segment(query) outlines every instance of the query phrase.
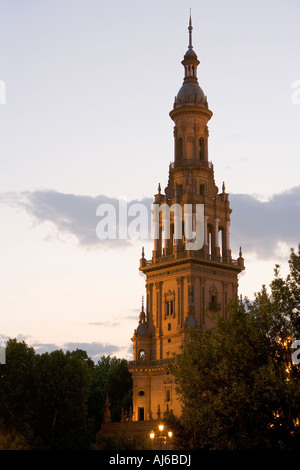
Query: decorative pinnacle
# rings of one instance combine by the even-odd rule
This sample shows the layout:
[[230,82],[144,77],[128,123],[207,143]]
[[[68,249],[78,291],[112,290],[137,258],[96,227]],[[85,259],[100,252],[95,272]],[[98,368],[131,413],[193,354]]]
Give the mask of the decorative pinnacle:
[[142,296],[142,312],[144,312],[144,296]]
[[190,8],[190,12],[189,27],[188,26],[189,33],[189,49],[193,49],[192,42],[192,29],[193,31],[192,23],[191,14],[191,10]]

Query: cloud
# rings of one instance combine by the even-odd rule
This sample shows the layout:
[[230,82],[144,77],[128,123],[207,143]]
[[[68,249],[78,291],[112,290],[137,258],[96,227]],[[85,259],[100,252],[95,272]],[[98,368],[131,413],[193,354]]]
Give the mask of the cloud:
[[[75,236],[81,246],[97,248],[106,247],[117,248],[130,246],[132,239],[120,239],[118,230],[127,229],[127,224],[119,223],[119,199],[100,195],[95,197],[80,195],[66,194],[50,190],[41,191],[25,192],[21,194],[12,193],[4,195],[1,199],[1,203],[6,203],[24,210],[37,221],[40,223],[47,222],[52,222],[56,227],[59,234],[66,234]],[[113,223],[113,227],[116,231],[116,239],[99,239],[96,232],[97,225],[101,219],[105,219],[107,214],[105,212],[102,217],[97,215],[97,207],[107,205],[113,208],[114,214],[112,219]],[[141,200],[133,200],[127,202],[127,216],[128,224],[133,220],[139,216],[139,213],[130,214],[130,208],[134,209],[134,205],[139,204],[143,205],[148,210],[148,228],[150,225],[150,210],[153,200],[149,198],[145,198]]]
[[231,244],[236,250],[241,244],[243,248],[243,252],[254,252],[261,259],[268,259],[285,257],[285,252],[280,249],[285,246],[289,249],[297,246],[300,241],[300,185],[287,191],[273,195],[267,202],[262,202],[253,196],[242,194],[234,194],[230,195],[231,207],[233,211],[231,217]]
[[81,349],[87,352],[88,355],[95,361],[100,360],[103,355],[108,356],[108,355],[112,356],[116,355],[120,352],[122,348],[118,346],[110,344],[105,344],[97,342],[85,343],[70,342],[64,344],[62,348],[65,351],[74,351],[77,349]]
[[[233,194],[229,196],[232,210],[231,221],[231,246],[233,252],[237,252],[241,244],[245,257],[247,252],[255,253],[260,259],[267,259],[285,257],[285,251],[282,247],[295,247],[300,240],[300,185],[287,191],[274,195],[266,202],[261,201],[253,195],[241,194]],[[9,195],[2,198],[2,202],[10,203],[24,210],[33,217],[35,221],[41,223],[49,221],[55,225],[59,234],[68,234],[76,237],[80,246],[96,248],[125,248],[133,242],[129,239],[111,239],[101,240],[97,237],[96,230],[97,224],[100,220],[96,213],[97,207],[103,204],[111,204],[116,210],[116,225],[117,235],[119,229],[124,228],[119,222],[119,199],[100,195],[95,197],[62,193],[54,191],[46,190]],[[145,199],[128,201],[128,209],[135,204],[144,204],[149,214],[149,228],[150,226],[150,212],[153,198],[143,198]],[[135,217],[128,217],[128,224]]]
[[37,343],[30,344],[30,347],[33,347],[38,354],[43,354],[48,352],[49,353],[53,351],[62,349],[61,347],[53,343],[39,343],[35,342]]
[[120,325],[120,323],[118,322],[113,322],[107,321],[105,322],[90,322],[89,325],[105,327],[116,327]]
[[99,361],[103,355],[108,356],[117,356],[122,350],[122,348],[116,345],[110,344],[106,344],[99,342],[93,342],[89,343],[85,342],[69,342],[62,345],[57,345],[53,343],[48,343],[30,342],[29,345],[34,348],[37,354],[49,353],[56,350],[70,351],[74,351],[80,349],[86,351],[89,357],[95,362]]
[[[109,344],[98,342],[68,342],[61,345],[53,343],[41,343],[34,340],[31,336],[19,334],[16,338],[19,342],[23,341],[30,347],[34,348],[37,354],[50,353],[55,350],[72,351],[79,349],[86,351],[89,357],[91,357],[93,361],[97,362],[103,355],[108,356],[123,356],[128,354],[127,347],[123,348],[119,346],[113,344]],[[5,347],[6,343],[11,338],[0,333],[0,346]]]

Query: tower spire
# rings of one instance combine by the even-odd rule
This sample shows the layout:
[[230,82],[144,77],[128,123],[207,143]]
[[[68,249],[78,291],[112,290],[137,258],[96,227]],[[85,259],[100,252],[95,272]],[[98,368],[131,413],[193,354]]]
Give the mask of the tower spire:
[[188,26],[189,34],[189,44],[188,48],[191,49],[193,49],[192,40],[192,31],[193,29],[192,25],[191,12],[191,8],[190,11],[189,28]]

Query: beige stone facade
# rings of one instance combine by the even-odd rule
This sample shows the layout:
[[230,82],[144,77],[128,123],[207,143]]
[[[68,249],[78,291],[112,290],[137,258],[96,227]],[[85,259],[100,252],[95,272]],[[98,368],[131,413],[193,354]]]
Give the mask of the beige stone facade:
[[[153,202],[162,208],[166,205],[171,208],[169,234],[164,221],[163,210],[158,212],[159,216],[156,220],[158,228],[158,238],[154,240],[154,248],[151,259],[147,260],[143,250],[139,268],[146,276],[146,301],[140,314],[139,324],[132,337],[134,358],[129,367],[133,378],[133,421],[155,420],[163,416],[164,411],[172,410],[175,415],[181,415],[181,405],[176,393],[174,378],[168,371],[168,361],[176,354],[180,354],[181,346],[185,342],[187,325],[191,325],[199,332],[214,328],[216,316],[227,316],[226,307],[230,299],[236,298],[238,294],[238,275],[244,268],[244,262],[241,251],[237,260],[232,259],[230,245],[230,219],[231,211],[228,194],[223,183],[221,192],[215,184],[213,163],[209,161],[208,142],[209,133],[207,125],[212,116],[206,97],[199,85],[197,75],[198,59],[192,45],[192,26],[190,20],[189,31],[189,46],[182,62],[184,69],[184,79],[183,84],[176,97],[170,116],[174,123],[174,161],[170,164],[168,185],[162,193],[160,186]],[[183,221],[188,206],[191,208],[191,227],[197,219],[197,207],[202,207],[203,247],[195,249],[189,245],[190,239]],[[174,207],[181,209],[179,226]]]

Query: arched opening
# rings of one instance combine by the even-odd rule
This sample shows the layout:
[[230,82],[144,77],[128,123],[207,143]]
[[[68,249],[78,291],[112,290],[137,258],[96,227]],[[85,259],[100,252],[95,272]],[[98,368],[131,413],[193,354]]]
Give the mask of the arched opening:
[[144,359],[145,361],[146,354],[144,350],[140,350],[139,353],[139,357],[138,355],[139,360],[143,361]]

